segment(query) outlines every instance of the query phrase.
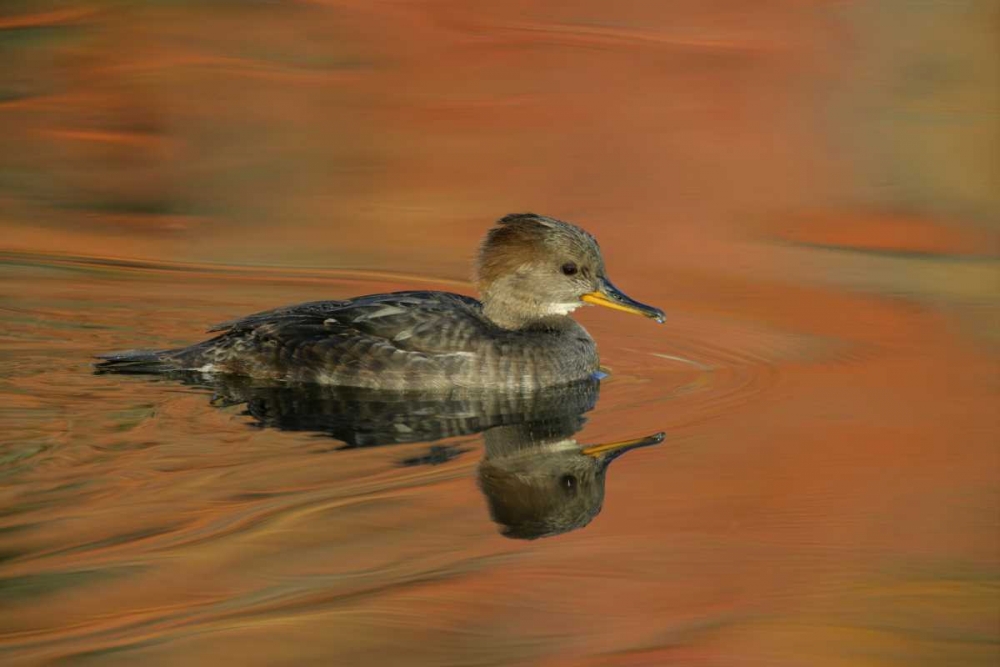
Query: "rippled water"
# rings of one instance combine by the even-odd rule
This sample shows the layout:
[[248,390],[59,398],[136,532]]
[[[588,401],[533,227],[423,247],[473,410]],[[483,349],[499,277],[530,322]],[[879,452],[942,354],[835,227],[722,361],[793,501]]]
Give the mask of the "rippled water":
[[[995,369],[937,313],[903,301],[810,287],[808,298],[821,313],[805,326],[674,306],[668,329],[612,313],[585,313],[611,373],[599,385],[519,402],[458,401],[443,405],[321,390],[296,394],[181,379],[93,375],[90,354],[137,344],[159,347],[196,339],[206,323],[275,304],[435,283],[415,278],[148,265],[8,255],[3,263],[3,578],[3,653],[9,658],[171,662],[222,655],[242,661],[303,660],[495,663],[564,658],[654,664],[703,656],[723,662],[743,651],[766,663],[800,655],[887,660],[937,653],[986,664],[995,653],[995,446],[985,405],[995,394]],[[577,448],[662,432],[665,442],[628,453],[606,469],[606,479],[589,481]],[[518,468],[555,475],[556,488],[542,488]],[[788,291],[749,308],[763,313],[795,295]],[[580,481],[572,498],[558,484],[568,470]]]
[[[993,665],[1000,659],[1000,523],[995,152],[986,3],[855,4],[743,3],[357,3],[317,1],[289,3],[12,3],[0,12],[0,55],[18,66],[0,69],[0,564],[0,660],[3,664],[844,665]],[[540,395],[399,396],[325,388],[277,387],[198,376],[153,377],[95,374],[92,355],[117,349],[187,345],[219,321],[281,305],[411,288],[474,292],[466,279],[476,242],[494,218],[528,208],[581,223],[601,240],[611,278],[627,293],[667,311],[666,325],[597,308],[578,313],[598,343],[607,378]]]

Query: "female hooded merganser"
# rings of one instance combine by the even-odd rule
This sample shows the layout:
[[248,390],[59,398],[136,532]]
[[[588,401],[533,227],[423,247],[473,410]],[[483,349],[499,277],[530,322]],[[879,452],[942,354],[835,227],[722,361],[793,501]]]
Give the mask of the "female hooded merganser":
[[663,321],[664,311],[632,300],[609,282],[595,237],[572,224],[536,214],[515,214],[504,217],[487,234],[477,261],[477,282],[483,301],[447,292],[411,291],[364,296],[346,300],[310,302],[263,312],[216,326],[217,337],[188,347],[160,351],[135,350],[101,356],[100,371],[157,372],[182,370],[241,375],[271,380],[305,382],[396,390],[426,390],[459,388],[534,389],[577,381],[598,372],[596,345],[585,329],[567,315],[585,304],[601,305]]

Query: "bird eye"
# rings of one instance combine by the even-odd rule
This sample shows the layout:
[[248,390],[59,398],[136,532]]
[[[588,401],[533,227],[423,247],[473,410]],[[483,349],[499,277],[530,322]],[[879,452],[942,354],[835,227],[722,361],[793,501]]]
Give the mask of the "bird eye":
[[571,276],[576,274],[578,270],[577,265],[573,262],[568,262],[562,265],[561,270],[564,275]]
[[578,481],[576,477],[568,474],[563,476],[559,479],[559,483],[562,488],[567,491],[571,491],[575,490]]

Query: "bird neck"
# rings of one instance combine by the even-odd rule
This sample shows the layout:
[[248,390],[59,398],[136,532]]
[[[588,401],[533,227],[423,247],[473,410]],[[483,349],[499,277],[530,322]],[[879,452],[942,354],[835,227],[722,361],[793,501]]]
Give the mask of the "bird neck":
[[516,284],[507,284],[515,279],[500,279],[482,288],[483,314],[494,323],[504,329],[518,330],[533,326],[543,326],[547,328],[564,328],[573,324],[573,320],[567,316],[579,306],[575,304],[556,304],[543,300],[529,289],[518,289]]

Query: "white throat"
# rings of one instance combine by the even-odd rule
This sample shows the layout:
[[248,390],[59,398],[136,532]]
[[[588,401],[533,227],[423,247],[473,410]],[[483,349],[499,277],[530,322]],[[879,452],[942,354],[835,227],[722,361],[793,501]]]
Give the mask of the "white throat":
[[585,304],[580,301],[555,304],[550,305],[547,311],[547,315],[559,315],[561,316],[568,315]]

